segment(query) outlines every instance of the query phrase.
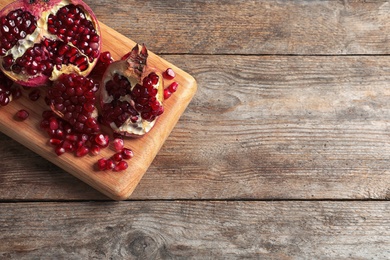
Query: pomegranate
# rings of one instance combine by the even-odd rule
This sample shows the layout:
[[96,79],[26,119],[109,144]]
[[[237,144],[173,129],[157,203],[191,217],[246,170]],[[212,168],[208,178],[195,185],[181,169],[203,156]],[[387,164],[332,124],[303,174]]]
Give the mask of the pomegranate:
[[100,96],[101,106],[101,122],[106,125],[110,126],[114,132],[127,136],[138,137],[143,135],[151,130],[157,119],[164,111],[162,102],[164,89],[163,80],[161,73],[147,65],[148,52],[144,44],[140,51],[138,43],[133,49],[120,60],[114,62],[109,65],[103,76],[101,87],[102,87]]
[[75,73],[85,76],[91,72],[100,54],[101,46],[100,27],[92,11],[82,0],[18,0],[4,7],[0,12],[0,69],[10,78],[21,85],[34,87],[46,84],[50,80],[56,80],[62,73]]
[[51,86],[48,91],[46,100],[53,111],[60,117],[67,121],[73,126],[74,130],[80,133],[96,133],[100,131],[100,127],[97,120],[98,113],[95,104],[96,99],[95,94],[99,87],[92,79],[74,74],[62,74]]

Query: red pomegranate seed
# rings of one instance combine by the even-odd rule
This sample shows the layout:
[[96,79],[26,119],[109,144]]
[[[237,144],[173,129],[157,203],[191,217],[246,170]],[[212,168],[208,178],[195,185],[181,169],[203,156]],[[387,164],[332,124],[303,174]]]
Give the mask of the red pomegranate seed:
[[36,89],[32,90],[29,94],[29,96],[30,100],[35,101],[37,101],[40,97],[40,91],[39,89]]
[[65,138],[70,141],[74,142],[78,140],[78,136],[74,134],[67,134]]
[[59,126],[58,122],[56,118],[52,117],[49,121],[49,128],[52,130],[57,130]]
[[97,165],[98,169],[102,171],[107,169],[107,159],[103,158],[102,158],[97,161]]
[[123,158],[122,157],[122,153],[120,152],[116,153],[110,158],[113,160],[117,162],[121,161]]
[[127,148],[124,148],[122,151],[122,158],[126,160],[133,158],[134,154],[132,150]]
[[164,99],[166,99],[170,98],[172,94],[169,89],[170,88],[166,88],[165,90],[164,88]]
[[175,78],[175,76],[176,76],[174,71],[172,70],[174,69],[169,68],[163,73],[163,77],[166,79],[171,80]]
[[101,150],[100,146],[96,145],[92,145],[90,150],[92,155],[96,155],[95,156],[99,154]]
[[89,148],[85,146],[80,146],[76,151],[76,156],[78,157],[82,157],[88,154],[89,152]]
[[95,140],[94,138],[95,143],[101,147],[107,147],[109,143],[109,137],[107,135],[99,134],[97,136],[96,134]]
[[128,167],[128,165],[126,161],[121,161],[115,166],[114,171],[121,172],[119,171],[123,171],[126,170]]
[[174,82],[170,84],[168,88],[171,93],[177,92],[176,91],[178,87],[178,83],[176,82]]
[[107,159],[106,162],[106,169],[109,170],[113,169],[115,168],[115,164],[113,160],[111,159]]
[[49,141],[51,145],[57,146],[61,144],[62,142],[62,140],[55,138],[51,138]]
[[73,146],[72,142],[71,142],[67,140],[65,140],[62,145],[62,146],[65,150],[65,151],[69,152],[73,151],[74,146]]
[[66,149],[61,146],[57,146],[59,147],[56,147],[55,152],[58,156],[60,156],[66,152],[65,150]]
[[115,138],[113,142],[114,148],[115,151],[117,152],[122,151],[122,150],[124,147],[124,140],[120,138]]
[[21,110],[20,110],[16,113],[16,117],[20,120],[22,121],[26,120],[29,116],[29,115],[28,111],[27,111],[23,109]]

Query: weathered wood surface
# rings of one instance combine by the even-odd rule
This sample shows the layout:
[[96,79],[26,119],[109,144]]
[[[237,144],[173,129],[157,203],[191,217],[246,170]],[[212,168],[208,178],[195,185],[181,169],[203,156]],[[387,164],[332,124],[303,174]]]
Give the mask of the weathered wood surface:
[[[233,58],[222,56],[187,56],[184,61],[181,56],[168,56],[173,61],[189,69],[201,86],[192,102],[167,141],[133,195],[131,199],[220,199],[239,198],[261,199],[265,198],[296,199],[390,199],[390,169],[389,165],[390,147],[389,134],[390,120],[390,91],[388,87],[390,80],[390,61],[388,57],[350,57],[328,56],[324,57],[266,56],[257,57],[239,56]],[[11,159],[1,162],[7,170],[0,173],[3,178],[0,195],[4,199],[25,199],[27,195],[41,200],[55,199],[72,199],[101,198],[101,196],[58,169],[45,162],[3,136],[2,154]],[[34,167],[30,166],[32,160],[37,160]]]
[[390,50],[388,42],[388,36],[390,29],[390,3],[385,0],[368,1],[364,0],[326,1],[317,0],[281,1],[268,0],[260,1],[247,1],[243,0],[229,1],[210,1],[206,0],[184,1],[144,1],[118,0],[110,3],[113,7],[107,7],[107,1],[101,0],[88,0],[102,21],[137,42],[145,42],[158,53],[205,54],[306,54],[388,54]]
[[388,1],[196,1],[118,1],[87,0],[104,23],[137,42],[145,42],[151,50],[194,76],[198,84],[198,92],[129,200],[121,203],[97,201],[109,199],[1,133],[0,142],[0,258],[11,259],[52,258],[145,259],[154,258],[243,259],[390,259],[390,207],[390,56],[390,5]]
[[346,208],[344,202],[256,202],[230,201],[196,202],[189,201],[175,202],[153,201],[155,202],[99,203],[21,203],[0,205],[0,258],[5,259],[162,259],[374,259],[388,259],[390,252],[390,229],[382,228],[390,225],[390,206],[388,202],[350,202]]

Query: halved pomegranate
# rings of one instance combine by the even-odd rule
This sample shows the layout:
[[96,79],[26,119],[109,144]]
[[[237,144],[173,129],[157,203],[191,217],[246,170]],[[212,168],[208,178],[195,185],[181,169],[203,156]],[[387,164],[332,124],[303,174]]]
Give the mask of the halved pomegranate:
[[148,66],[147,63],[148,53],[144,44],[140,51],[138,43],[132,50],[119,61],[116,61],[109,65],[103,77],[101,88],[101,122],[106,125],[110,126],[115,132],[127,136],[137,137],[143,135],[151,130],[157,119],[164,111],[162,102],[164,89],[162,75],[155,69]]
[[51,80],[56,80],[62,73],[75,73],[85,76],[91,72],[99,56],[101,48],[100,28],[92,10],[82,0],[17,0],[0,11],[0,69],[10,78],[21,85],[34,87],[42,85]]
[[8,78],[0,71],[0,107],[8,105],[13,99],[18,99],[21,95],[21,90],[18,85],[14,84],[14,82]]

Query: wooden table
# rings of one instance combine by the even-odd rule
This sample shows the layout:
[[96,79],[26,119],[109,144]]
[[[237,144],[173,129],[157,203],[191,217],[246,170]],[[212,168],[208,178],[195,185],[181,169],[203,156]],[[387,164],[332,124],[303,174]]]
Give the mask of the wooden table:
[[102,22],[135,41],[147,43],[149,49],[194,76],[198,84],[197,93],[131,197],[126,201],[114,202],[95,190],[4,135],[0,133],[0,259],[189,259],[390,259],[390,47],[390,4],[386,1],[250,1],[119,1],[87,0]]

